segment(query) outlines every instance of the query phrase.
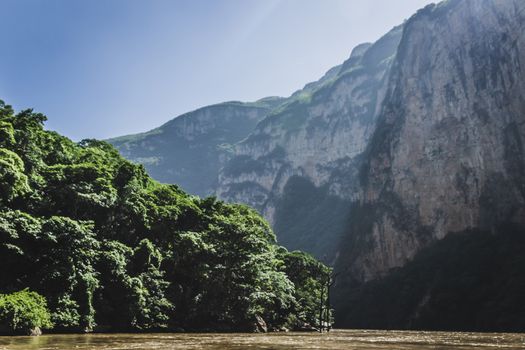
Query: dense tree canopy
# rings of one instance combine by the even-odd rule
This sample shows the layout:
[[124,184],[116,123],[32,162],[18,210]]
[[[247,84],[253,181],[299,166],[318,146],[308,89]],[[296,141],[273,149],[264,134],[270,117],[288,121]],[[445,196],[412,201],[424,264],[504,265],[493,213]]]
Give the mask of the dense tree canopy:
[[253,210],[245,206],[224,203],[212,197],[203,199],[186,194],[175,185],[160,184],[149,177],[142,166],[125,161],[109,143],[93,140],[85,140],[77,144],[59,134],[42,129],[45,116],[28,110],[15,114],[12,108],[0,101],[0,254],[2,265],[0,272],[0,293],[9,294],[28,288],[44,297],[51,316],[41,326],[67,331],[115,330],[153,330],[176,327],[192,330],[252,330],[255,317],[262,317],[272,328],[291,327],[300,322],[317,323],[315,304],[318,300],[322,281],[329,272],[328,268],[301,252],[290,253],[277,245],[275,237],[267,223]]

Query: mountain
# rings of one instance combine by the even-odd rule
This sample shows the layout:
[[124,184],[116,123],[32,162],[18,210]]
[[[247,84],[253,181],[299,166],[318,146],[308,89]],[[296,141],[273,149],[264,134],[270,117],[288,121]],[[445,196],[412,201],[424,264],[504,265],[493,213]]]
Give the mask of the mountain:
[[293,95],[281,106],[260,122],[251,134],[233,147],[233,155],[220,171],[217,195],[227,200],[245,202],[258,209],[272,223],[281,243],[293,249],[303,248],[328,261],[333,261],[336,253],[336,247],[345,227],[351,202],[357,198],[359,192],[358,179],[361,157],[374,131],[394,55],[402,33],[402,27],[397,27],[375,43],[358,46],[344,64],[328,73],[328,77],[306,87]]
[[358,206],[365,208],[373,226],[375,245],[374,254],[380,254],[384,259],[367,259],[366,268],[359,264],[363,279],[368,279],[394,266],[401,265],[426,243],[421,236],[431,241],[445,237],[449,232],[458,232],[471,228],[489,229],[500,223],[525,224],[525,162],[522,139],[525,134],[524,71],[520,63],[525,57],[525,37],[522,33],[525,4],[518,1],[450,1],[437,6],[430,6],[419,12],[407,22],[390,77],[389,87],[374,134],[367,146],[366,157],[361,173],[361,197]]
[[[331,70],[322,78],[279,102],[242,139],[228,147],[229,151],[220,161],[214,193],[227,201],[248,203],[264,215],[272,225],[280,242],[291,249],[303,249],[334,265],[337,274],[333,300],[338,325],[344,327],[449,329],[456,330],[525,330],[525,312],[519,291],[525,289],[525,263],[519,252],[524,248],[525,208],[525,28],[525,2],[518,0],[448,0],[425,8],[375,42],[357,46],[347,61]],[[467,251],[470,257],[457,257]]]
[[[341,254],[336,266],[342,274],[339,287],[342,291],[389,274],[393,268],[404,266],[427,247],[432,254],[436,241],[451,241],[450,234],[466,234],[465,251],[470,251],[483,237],[480,231],[500,236],[498,240],[491,239],[493,251],[487,245],[480,261],[493,266],[505,265],[505,259],[513,260],[522,275],[525,270],[525,261],[510,246],[522,247],[525,222],[525,156],[523,144],[525,133],[525,38],[525,3],[521,1],[449,1],[422,9],[406,23],[393,65],[388,88],[376,129],[367,148],[361,170],[361,196],[352,209],[352,221],[341,246]],[[514,287],[503,293],[488,293],[479,301],[477,314],[465,312],[462,329],[502,330],[523,329],[523,322],[513,323],[510,319],[525,312],[523,308],[512,308],[521,304],[521,298]],[[434,304],[433,315],[439,316],[438,306],[446,307],[441,295],[434,292],[439,276],[429,282],[426,289],[412,296],[412,313],[401,323],[406,327],[418,323],[427,306]],[[459,293],[452,282],[461,280],[458,276],[475,281],[472,286],[478,288],[491,288],[490,271],[476,270],[469,274],[464,271],[449,269],[449,293]],[[524,286],[524,279],[509,269],[503,269],[500,273],[506,281],[498,287]],[[461,305],[468,303],[469,294],[456,296],[455,304]],[[342,292],[339,302],[348,306],[346,293]],[[441,251],[442,265],[451,256]],[[445,328],[447,323],[434,320],[437,328]],[[482,326],[478,324],[482,316],[487,316]],[[508,239],[507,248],[500,247]],[[353,313],[352,306],[346,312]]]
[[180,116],[153,130],[146,133],[115,138],[108,141],[118,148],[122,155],[135,162],[143,164],[151,175],[159,181],[166,183],[176,183],[189,192],[203,197],[214,193],[217,185],[217,176],[220,166],[221,156],[228,154],[230,145],[240,141],[250,133],[258,122],[264,118],[271,110],[281,103],[282,99],[269,97],[253,103],[229,102],[208,106]]

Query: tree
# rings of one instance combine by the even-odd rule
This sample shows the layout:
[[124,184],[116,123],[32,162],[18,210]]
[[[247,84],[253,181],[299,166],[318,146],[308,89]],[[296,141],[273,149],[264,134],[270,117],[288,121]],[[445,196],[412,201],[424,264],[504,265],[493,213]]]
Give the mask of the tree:
[[28,178],[24,173],[24,164],[21,158],[15,153],[9,150],[0,147],[0,201],[6,203],[10,202],[15,198],[29,192],[30,190],[28,183]]
[[295,286],[295,295],[297,302],[295,309],[296,321],[298,324],[307,323],[313,326],[320,324],[319,315],[320,304],[325,305],[327,295],[326,291],[321,299],[321,291],[326,289],[331,271],[328,267],[318,261],[310,255],[306,253],[298,251],[289,252],[282,248],[279,254],[284,263],[283,269],[287,276],[289,276]]
[[98,275],[93,266],[96,258],[99,245],[94,236],[92,223],[80,222],[63,217],[53,217],[42,224],[42,234],[45,238],[43,245],[41,261],[42,267],[39,273],[42,277],[40,283],[47,292],[53,296],[50,300],[51,305],[53,309],[52,318],[57,328],[72,328],[84,331],[91,331],[95,325],[95,311],[93,307],[93,293],[99,284]]

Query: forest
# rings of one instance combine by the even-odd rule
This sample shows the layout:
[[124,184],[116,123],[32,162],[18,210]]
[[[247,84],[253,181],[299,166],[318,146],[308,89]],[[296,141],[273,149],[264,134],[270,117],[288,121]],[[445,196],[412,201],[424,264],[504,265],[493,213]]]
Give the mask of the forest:
[[37,328],[55,332],[128,331],[245,331],[294,329],[318,324],[320,301],[327,294],[325,288],[330,269],[306,253],[290,252],[278,245],[274,234],[266,221],[252,209],[243,205],[225,203],[213,197],[204,198],[188,195],[176,185],[159,183],[148,176],[143,166],[126,161],[109,143],[95,140],[84,140],[78,143],[44,128],[45,116],[28,109],[15,113],[12,107],[0,100],[0,334],[23,334]]

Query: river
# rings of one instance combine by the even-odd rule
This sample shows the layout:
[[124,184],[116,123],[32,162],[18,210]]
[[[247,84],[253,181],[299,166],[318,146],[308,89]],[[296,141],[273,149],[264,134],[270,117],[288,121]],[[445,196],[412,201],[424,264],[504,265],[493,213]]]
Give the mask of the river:
[[321,334],[315,333],[283,333],[261,334],[191,334],[187,333],[169,334],[100,334],[78,335],[46,335],[38,337],[0,337],[0,350],[130,350],[134,349],[149,350],[205,349],[222,350],[258,349],[273,350],[304,349],[357,350],[402,350],[415,349],[422,350],[431,349],[435,350],[464,349],[525,349],[525,334],[479,333],[423,332],[345,330],[344,330],[338,330],[328,333]]

